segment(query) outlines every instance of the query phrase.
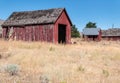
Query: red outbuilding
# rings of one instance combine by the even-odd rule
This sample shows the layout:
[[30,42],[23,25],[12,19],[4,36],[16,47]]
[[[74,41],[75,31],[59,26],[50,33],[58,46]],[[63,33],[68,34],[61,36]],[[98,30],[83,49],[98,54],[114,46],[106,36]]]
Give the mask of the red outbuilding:
[[102,30],[102,40],[115,41],[120,41],[120,28],[110,28],[107,30]]
[[53,9],[43,10],[31,11],[17,12],[13,12],[11,16],[2,24],[3,32],[3,38],[8,40],[9,39],[15,40],[32,41],[43,41],[57,43],[70,43],[71,41],[71,29],[72,23],[65,9],[66,8],[55,8]]
[[84,28],[83,31],[83,39],[87,41],[100,41],[101,39],[101,34],[102,36],[101,29],[99,28]]

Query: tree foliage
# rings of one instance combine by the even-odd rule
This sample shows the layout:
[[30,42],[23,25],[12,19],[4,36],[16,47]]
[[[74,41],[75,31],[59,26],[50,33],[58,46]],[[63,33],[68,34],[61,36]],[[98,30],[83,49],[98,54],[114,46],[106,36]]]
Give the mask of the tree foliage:
[[96,23],[90,22],[87,23],[85,28],[97,28]]
[[71,29],[71,37],[75,38],[80,37],[80,34],[76,26],[74,24]]

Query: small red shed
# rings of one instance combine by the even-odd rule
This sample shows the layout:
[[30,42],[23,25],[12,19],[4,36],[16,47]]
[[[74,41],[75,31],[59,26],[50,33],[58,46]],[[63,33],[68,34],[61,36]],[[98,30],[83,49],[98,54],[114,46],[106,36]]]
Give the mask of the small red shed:
[[44,10],[31,11],[17,12],[13,12],[11,16],[2,24],[3,32],[3,38],[6,39],[20,40],[27,41],[43,41],[57,43],[70,43],[71,41],[71,29],[72,23],[65,9],[66,8],[56,8],[52,9]]
[[99,28],[84,28],[83,31],[83,36],[84,40],[91,41],[100,41],[101,39],[101,34],[102,36],[101,29]]

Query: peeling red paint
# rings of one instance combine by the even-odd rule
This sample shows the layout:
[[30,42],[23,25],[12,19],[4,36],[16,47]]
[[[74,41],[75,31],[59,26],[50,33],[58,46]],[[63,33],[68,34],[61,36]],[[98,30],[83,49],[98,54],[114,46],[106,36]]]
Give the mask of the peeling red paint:
[[[65,34],[66,38],[65,36],[66,40],[66,43],[70,43],[71,41],[71,23],[67,14],[65,10],[61,13],[61,14],[57,20],[54,24],[45,24],[39,25],[41,24],[36,25],[32,25],[32,24],[28,26],[27,25],[25,26],[19,26],[13,27],[15,26],[9,27],[3,27],[3,38],[5,39],[9,38],[8,39],[16,40],[31,41],[44,41],[49,42],[58,43],[58,25],[61,24],[66,25],[66,36]],[[11,28],[13,28],[13,33],[10,35],[9,33]]]
[[58,25],[61,24],[66,25],[66,43],[71,43],[71,25],[65,12],[63,12],[57,21],[56,21],[54,29],[54,42],[57,43],[58,43]]

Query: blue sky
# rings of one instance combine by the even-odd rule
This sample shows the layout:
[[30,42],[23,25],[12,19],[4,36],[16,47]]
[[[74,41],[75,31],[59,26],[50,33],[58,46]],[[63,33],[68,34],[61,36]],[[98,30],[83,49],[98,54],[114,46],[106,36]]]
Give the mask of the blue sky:
[[81,31],[89,21],[96,22],[98,27],[103,28],[101,29],[106,29],[111,28],[114,23],[114,27],[118,28],[119,27],[120,29],[120,0],[0,0],[0,11],[1,9],[0,15],[0,19],[4,19],[3,20],[7,19],[12,12],[17,11],[21,11],[38,10],[44,9],[57,8],[63,8],[65,7],[71,20],[73,24],[75,24],[77,28]]

